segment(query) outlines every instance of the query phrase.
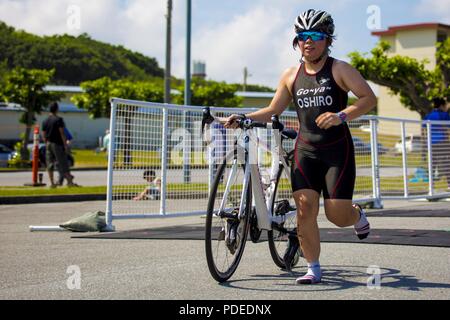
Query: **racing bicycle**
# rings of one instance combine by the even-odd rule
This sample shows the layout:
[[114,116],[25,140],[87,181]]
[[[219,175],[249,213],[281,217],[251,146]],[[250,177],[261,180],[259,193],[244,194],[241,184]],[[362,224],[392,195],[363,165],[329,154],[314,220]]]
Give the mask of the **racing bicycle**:
[[[295,130],[284,130],[284,126],[279,120],[278,116],[272,116],[271,123],[260,123],[244,117],[237,120],[240,133],[235,140],[233,146],[219,162],[215,171],[215,177],[209,196],[206,218],[205,233],[205,246],[208,268],[213,278],[219,282],[227,281],[235,272],[242,257],[248,236],[255,243],[260,241],[262,231],[266,231],[270,254],[275,264],[282,269],[289,271],[298,263],[301,252],[297,236],[297,229],[296,208],[291,202],[290,170],[294,155],[293,150],[287,151],[283,146],[284,141],[296,139],[297,134]],[[258,141],[258,137],[255,132],[257,128],[264,128],[272,131],[275,143],[272,147],[269,181],[262,178],[261,169],[256,158]],[[211,113],[209,108],[203,108],[202,130],[214,122],[220,122],[220,118],[215,118]]]

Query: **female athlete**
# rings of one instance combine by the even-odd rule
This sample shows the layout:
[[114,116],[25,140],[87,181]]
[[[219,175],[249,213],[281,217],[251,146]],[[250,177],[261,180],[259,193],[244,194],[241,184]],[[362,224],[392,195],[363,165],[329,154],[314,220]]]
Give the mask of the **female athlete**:
[[[295,146],[295,158],[291,172],[293,195],[297,208],[298,237],[303,254],[308,263],[308,272],[296,280],[296,284],[313,284],[321,282],[322,273],[319,261],[320,251],[320,240],[317,219],[319,211],[319,197],[323,192],[325,214],[329,221],[340,227],[354,226],[355,232],[359,239],[365,239],[370,231],[370,225],[362,208],[352,202],[356,173],[354,148],[347,122],[367,113],[376,105],[376,97],[366,81],[355,68],[345,62],[330,57],[330,48],[335,38],[334,33],[335,29],[334,22],[330,14],[324,11],[310,9],[299,15],[295,22],[295,37],[293,41],[294,49],[298,48],[301,54],[300,65],[284,70],[275,95],[269,106],[244,116],[253,120],[263,122],[271,122],[271,115],[280,115],[287,107],[292,100],[296,108],[299,122],[299,131]],[[244,115],[232,115],[226,119],[225,128],[236,128],[236,120]],[[347,105],[349,90],[358,98],[352,105]]]

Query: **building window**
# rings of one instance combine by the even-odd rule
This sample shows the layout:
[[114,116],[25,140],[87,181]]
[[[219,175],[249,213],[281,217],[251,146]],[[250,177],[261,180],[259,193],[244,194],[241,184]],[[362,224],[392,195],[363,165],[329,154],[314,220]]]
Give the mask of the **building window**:
[[441,43],[442,42],[446,41],[447,37],[448,37],[447,33],[443,31],[439,31],[437,37],[437,42]]

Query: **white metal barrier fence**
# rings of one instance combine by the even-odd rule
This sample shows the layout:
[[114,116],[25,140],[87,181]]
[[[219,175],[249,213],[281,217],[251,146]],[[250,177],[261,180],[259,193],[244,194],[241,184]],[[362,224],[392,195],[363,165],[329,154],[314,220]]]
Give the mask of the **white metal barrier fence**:
[[[111,228],[113,219],[145,218],[166,215],[183,215],[204,213],[206,209],[209,189],[212,183],[217,163],[233,145],[237,133],[232,130],[225,130],[221,125],[213,125],[209,133],[210,142],[206,142],[201,133],[202,107],[171,105],[116,99],[112,99],[110,130],[111,134],[108,161],[107,222]],[[442,197],[450,195],[445,177],[450,181],[450,141],[441,139],[450,124],[443,122],[426,122],[365,116],[349,123],[355,147],[357,172],[354,201],[373,201],[376,206],[381,206],[381,200]],[[270,152],[258,147],[258,160],[264,176],[270,164]],[[285,111],[280,120],[289,128],[297,129],[298,123],[296,112]],[[215,116],[225,116],[235,112],[247,113],[256,109],[210,108]],[[259,130],[258,135],[260,143],[270,147],[272,134],[266,130]],[[287,148],[292,149],[294,143],[290,141]]]

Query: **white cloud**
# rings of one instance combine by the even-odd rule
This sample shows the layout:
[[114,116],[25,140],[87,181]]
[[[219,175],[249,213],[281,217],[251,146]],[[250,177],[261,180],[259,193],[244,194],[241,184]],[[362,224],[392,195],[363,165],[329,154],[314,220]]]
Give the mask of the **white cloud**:
[[[49,35],[66,33],[75,35],[85,32],[89,34],[95,39],[125,46],[152,56],[162,57],[164,46],[165,10],[164,1],[156,0],[134,0],[123,4],[119,1],[103,0],[46,0],[45,3],[39,0],[25,0],[21,1],[5,0],[0,0],[0,19],[10,25],[39,35]],[[67,25],[68,14],[67,10],[70,5],[78,6],[80,10],[81,26],[80,30],[69,29]]]
[[[243,68],[247,67],[252,76],[248,79],[249,83],[261,84],[276,87],[280,76],[284,69],[298,63],[299,53],[292,50],[291,43],[293,34],[292,30],[294,19],[301,11],[318,6],[317,1],[309,0],[285,0],[281,1],[265,0],[252,0],[250,7],[247,2],[241,7],[236,4],[236,10],[221,14],[221,5],[217,3],[214,17],[205,21],[197,18],[196,12],[202,9],[207,0],[193,0],[192,47],[191,60],[206,60],[206,71],[209,78],[220,81],[242,82]],[[0,0],[0,19],[17,28],[41,35],[47,35],[68,33],[75,34],[86,32],[97,40],[121,45],[149,56],[156,57],[161,67],[165,66],[165,28],[166,0],[45,0]],[[356,0],[342,0],[318,4],[324,9],[332,12],[336,19],[337,25],[338,39],[332,51],[334,56],[346,59],[346,53],[358,46],[357,50],[362,50],[363,42],[371,35],[365,29],[365,7],[355,7]],[[176,77],[185,78],[185,1],[177,0],[173,2],[172,49],[172,71]],[[450,0],[416,0],[418,10],[435,11],[434,15],[448,16]],[[69,5],[78,5],[81,11],[81,30],[68,30],[67,23]],[[356,11],[348,10],[353,6]],[[349,21],[349,14],[353,20]]]
[[[41,35],[48,35],[68,33],[77,35],[83,32],[90,34],[95,39],[121,45],[156,58],[162,67],[165,62],[165,25],[166,1],[156,0],[131,0],[126,2],[106,0],[46,0],[45,5],[39,0],[26,0],[20,1],[0,0],[0,19],[17,28]],[[253,76],[249,78],[249,82],[275,86],[283,69],[295,62],[295,52],[289,47],[292,22],[286,23],[286,14],[282,15],[283,9],[293,1],[284,2],[283,6],[273,7],[269,1],[263,0],[249,11],[235,15],[230,21],[222,21],[219,16],[214,26],[205,26],[200,22],[193,21],[192,40],[192,59],[202,59],[206,61],[209,78],[241,83],[243,68],[247,67]],[[183,78],[185,71],[185,1],[174,1],[172,33],[172,69],[175,76]],[[71,5],[79,6],[81,15],[81,30],[70,30],[67,26],[68,13],[67,8]],[[287,18],[293,20],[295,13]]]
[[419,4],[415,8],[416,13],[422,15],[431,14],[437,16],[440,20],[439,22],[443,23],[450,24],[450,0],[421,0]]
[[284,17],[278,12],[259,6],[247,12],[236,16],[229,22],[216,25],[213,29],[202,30],[196,33],[196,40],[193,44],[193,57],[206,61],[208,77],[214,79],[223,79],[230,82],[242,82],[244,67],[247,67],[252,75],[248,82],[272,83],[277,80],[278,76],[281,72],[281,66],[283,62],[278,58],[286,53],[285,47],[289,48],[289,37],[286,43],[286,26]]
[[61,1],[47,1],[44,6],[42,1],[34,0],[15,1],[9,0],[2,0],[0,3],[0,19],[9,24],[19,29],[23,29],[41,35],[50,35],[50,34],[66,32],[65,17],[67,6]]

